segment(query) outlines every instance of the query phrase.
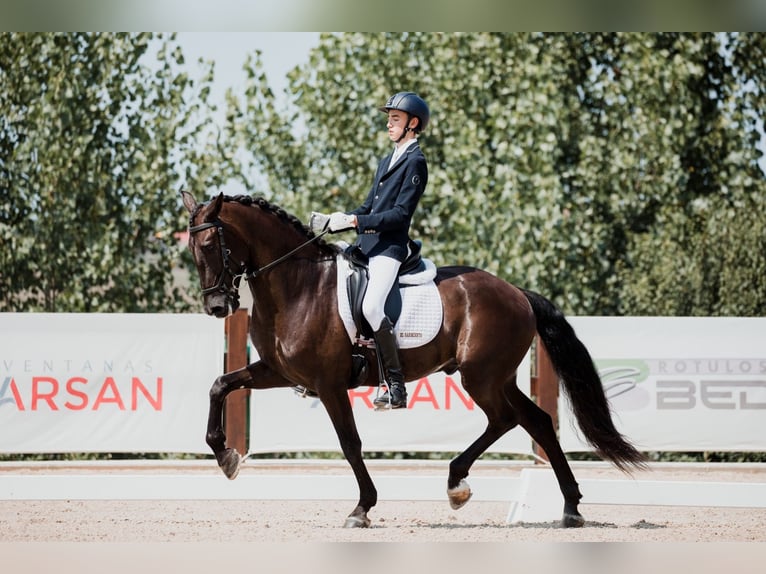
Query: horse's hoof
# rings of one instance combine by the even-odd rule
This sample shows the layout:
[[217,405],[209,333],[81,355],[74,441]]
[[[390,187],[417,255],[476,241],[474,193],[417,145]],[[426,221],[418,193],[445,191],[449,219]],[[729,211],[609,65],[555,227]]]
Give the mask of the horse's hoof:
[[447,492],[451,508],[455,510],[462,508],[470,499],[472,495],[472,492],[469,485],[465,480],[461,480],[458,486],[447,490]]
[[565,513],[564,514],[561,521],[561,526],[565,528],[576,528],[583,527],[585,523],[584,517],[578,513],[577,514]]
[[344,528],[368,528],[371,523],[370,519],[365,515],[360,516],[354,515],[349,515],[344,524]]
[[237,449],[228,448],[224,453],[219,464],[226,477],[231,480],[234,480],[238,475],[242,458],[240,454],[235,450]]

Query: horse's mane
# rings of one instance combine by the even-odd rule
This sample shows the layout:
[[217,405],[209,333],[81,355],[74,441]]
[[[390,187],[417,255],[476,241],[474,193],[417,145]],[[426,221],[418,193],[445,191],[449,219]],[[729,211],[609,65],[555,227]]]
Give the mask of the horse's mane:
[[[296,230],[308,240],[316,236],[313,231],[298,218],[280,207],[259,196],[253,197],[248,195],[224,196],[223,198],[225,202],[233,202],[248,206],[255,206],[266,212],[273,214],[279,219]],[[333,254],[337,253],[340,249],[337,245],[328,243],[322,239],[318,239],[315,243],[322,251]]]

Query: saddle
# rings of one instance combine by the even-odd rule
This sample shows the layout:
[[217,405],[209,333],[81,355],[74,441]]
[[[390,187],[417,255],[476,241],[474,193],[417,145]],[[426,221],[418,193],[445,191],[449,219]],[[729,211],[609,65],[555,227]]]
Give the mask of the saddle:
[[[361,338],[368,340],[372,340],[374,332],[362,313],[362,303],[369,283],[368,259],[358,246],[351,245],[343,252],[349,264],[350,270],[346,284],[346,288],[353,321]],[[416,277],[427,272],[427,266],[421,255],[422,245],[420,241],[410,240],[408,256],[400,267],[398,276],[387,297],[384,307],[385,314],[392,324],[396,324],[402,314],[402,288],[424,282]]]
[[[409,255],[400,267],[399,276],[386,300],[385,313],[394,325],[399,348],[413,348],[426,344],[434,338],[441,327],[443,312],[441,301],[435,281],[436,268],[432,261],[421,257],[421,242],[411,241],[409,245]],[[352,374],[347,388],[359,387],[367,378],[368,365],[363,348],[375,348],[373,330],[363,316],[362,303],[368,284],[368,259],[357,246],[341,243],[337,259],[337,294],[338,310],[352,345]],[[297,394],[304,397],[317,395],[302,387],[295,387]]]

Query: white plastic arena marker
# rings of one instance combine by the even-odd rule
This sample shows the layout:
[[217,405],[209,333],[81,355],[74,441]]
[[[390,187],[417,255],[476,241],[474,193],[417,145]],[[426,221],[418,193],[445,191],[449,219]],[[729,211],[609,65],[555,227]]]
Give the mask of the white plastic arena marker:
[[[718,507],[766,508],[766,483],[744,482],[723,482],[662,480],[648,480],[626,477],[621,479],[583,479],[578,481],[583,497],[580,504],[655,506]],[[559,520],[563,512],[563,500],[553,471],[548,469],[522,469],[518,495],[511,503],[507,523],[544,522]]]
[[564,502],[554,472],[549,469],[522,469],[518,496],[511,502],[507,522],[513,524],[523,522],[547,522],[561,520]]

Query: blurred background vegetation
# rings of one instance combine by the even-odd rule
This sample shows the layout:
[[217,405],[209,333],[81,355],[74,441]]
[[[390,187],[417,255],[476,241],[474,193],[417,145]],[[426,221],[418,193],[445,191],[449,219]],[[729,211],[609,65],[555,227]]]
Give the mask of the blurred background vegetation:
[[758,33],[353,33],[323,34],[307,63],[290,71],[287,92],[281,99],[271,91],[256,49],[246,64],[248,83],[243,96],[228,92],[224,122],[215,120],[209,95],[215,72],[212,62],[201,77],[195,76],[173,36],[142,34],[2,33],[0,47],[0,311],[146,312],[199,310],[196,281],[187,286],[178,280],[190,263],[177,236],[187,224],[177,191],[182,184],[202,197],[233,184],[275,202],[304,220],[310,211],[350,210],[364,199],[377,161],[389,151],[384,116],[375,109],[394,91],[416,90],[432,107],[432,121],[420,140],[430,164],[429,184],[413,224],[413,235],[423,240],[425,254],[439,264],[466,264],[485,268],[518,285],[540,291],[573,315],[766,315],[766,179],[763,168],[763,119],[766,115],[766,35]]

